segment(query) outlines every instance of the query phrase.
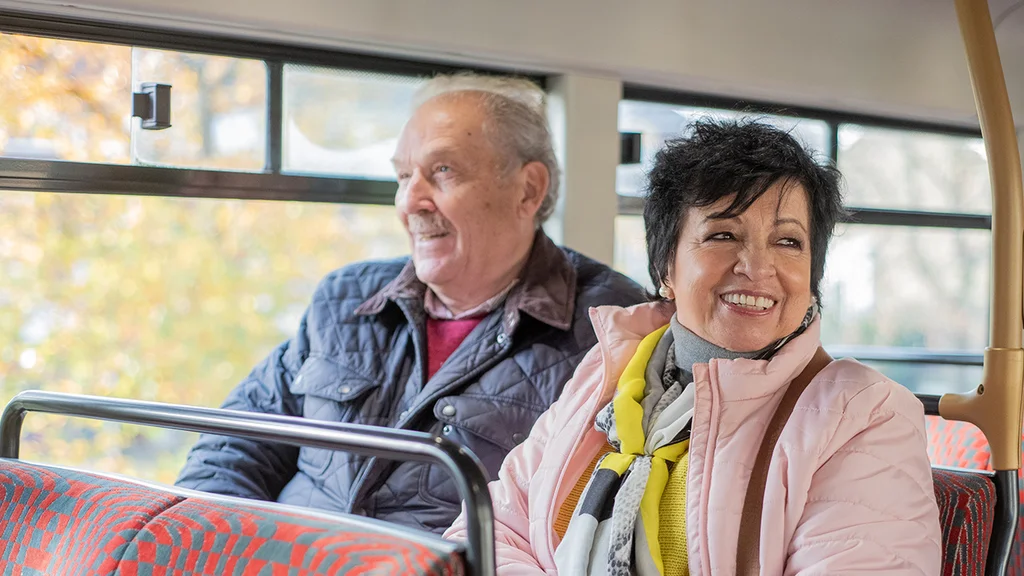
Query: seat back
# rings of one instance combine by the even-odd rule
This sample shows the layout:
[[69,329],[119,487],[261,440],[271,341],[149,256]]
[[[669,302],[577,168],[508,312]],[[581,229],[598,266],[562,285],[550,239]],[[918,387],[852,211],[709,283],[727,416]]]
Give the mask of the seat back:
[[971,471],[933,468],[934,490],[940,513],[940,525],[942,529],[943,575],[983,575],[992,534],[995,511],[996,492],[994,483],[989,476]]
[[[493,576],[496,568],[493,509],[487,488],[487,475],[478,458],[463,447],[443,438],[415,431],[311,420],[287,416],[41,391],[22,391],[4,407],[0,422],[0,459],[8,459],[6,465],[20,470],[19,456],[21,429],[25,416],[32,411],[233,436],[299,446],[314,446],[330,450],[345,450],[381,458],[435,462],[452,476],[460,495],[467,521],[466,543],[457,547],[432,535],[370,519],[318,513],[311,510],[262,504],[158,486],[157,491],[183,495],[186,499],[161,508],[127,539],[128,544],[111,562],[143,572],[162,571],[173,556],[173,571],[182,570],[181,565],[205,568],[212,563],[216,574],[280,572],[269,565],[304,566],[300,573],[343,573],[349,568],[369,561],[378,574],[442,574],[470,572],[476,576]],[[33,503],[62,497],[37,488]],[[14,478],[8,488],[13,501],[25,488]],[[104,547],[109,535],[102,526],[87,522],[85,530],[102,531]],[[18,516],[17,503],[9,504],[2,512]],[[119,480],[138,487],[138,481]]]
[[88,474],[68,471],[58,471],[7,460],[0,460],[0,574],[52,574],[73,575],[112,574],[117,568],[126,547],[144,527],[164,510],[180,501],[181,497],[136,485],[130,485]]
[[[926,416],[927,423],[929,456],[933,466],[949,467],[974,470],[979,472],[992,470],[989,446],[982,432],[974,425],[964,422],[946,420],[938,416]],[[1021,503],[1022,508],[1011,553],[1007,576],[1024,576],[1024,478],[1018,473],[1018,489],[1022,498]],[[983,476],[976,472],[974,476]],[[996,501],[993,493],[992,502]],[[963,470],[962,474],[969,473]],[[938,496],[938,486],[936,492]]]
[[146,485],[135,481],[0,458],[0,573],[83,575],[192,574],[341,574],[370,571],[374,574],[460,576],[465,570],[462,547],[434,536],[359,517],[323,513],[284,506]]

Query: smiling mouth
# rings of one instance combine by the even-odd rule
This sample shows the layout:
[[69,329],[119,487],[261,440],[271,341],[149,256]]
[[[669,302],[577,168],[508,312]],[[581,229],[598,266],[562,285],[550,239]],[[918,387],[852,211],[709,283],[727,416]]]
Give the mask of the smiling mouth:
[[751,311],[766,311],[772,309],[776,304],[775,300],[761,296],[755,296],[747,294],[737,293],[722,294],[721,299],[726,302]]
[[427,241],[436,239],[443,238],[449,235],[449,232],[445,231],[440,232],[426,233],[417,233],[415,236],[417,241]]

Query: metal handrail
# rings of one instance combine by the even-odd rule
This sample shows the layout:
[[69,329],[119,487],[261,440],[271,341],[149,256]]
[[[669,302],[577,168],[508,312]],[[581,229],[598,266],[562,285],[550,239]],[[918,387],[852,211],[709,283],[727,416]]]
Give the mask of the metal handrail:
[[969,421],[981,429],[989,443],[993,467],[996,471],[997,496],[993,535],[986,564],[986,575],[1000,576],[1006,573],[1019,514],[1015,476],[1021,468],[1020,438],[1024,396],[1024,349],[1021,344],[1024,316],[1024,191],[1017,137],[991,16],[987,0],[955,0],[956,13],[964,44],[971,81],[988,160],[992,186],[992,262],[989,347],[985,350],[982,382],[975,391],[963,394],[945,394],[939,402],[939,413],[945,418]]
[[40,412],[212,434],[233,436],[292,445],[347,451],[388,459],[403,459],[442,464],[452,477],[465,504],[467,523],[466,561],[474,575],[495,576],[494,510],[487,488],[487,476],[480,461],[471,451],[446,439],[419,432],[361,425],[318,421],[295,417],[83,395],[38,391],[25,391],[15,396],[7,405],[0,419],[0,458],[18,459],[22,425],[27,412]]

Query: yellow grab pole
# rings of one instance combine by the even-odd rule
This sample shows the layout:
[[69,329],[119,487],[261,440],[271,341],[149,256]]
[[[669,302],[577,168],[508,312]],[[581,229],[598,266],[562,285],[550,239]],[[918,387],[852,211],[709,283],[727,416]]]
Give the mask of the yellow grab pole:
[[1024,352],[1021,348],[1024,323],[1022,308],[1024,269],[1022,254],[1024,247],[1024,192],[1022,188],[1021,163],[1013,119],[987,0],[956,0],[956,9],[965,46],[973,89],[988,159],[992,188],[992,277],[990,308],[990,343],[985,352],[982,384],[974,391],[964,394],[945,394],[940,402],[939,410],[942,417],[972,422],[984,432],[991,446],[993,467],[997,470],[1013,470],[1021,467],[1022,379],[1024,375]]

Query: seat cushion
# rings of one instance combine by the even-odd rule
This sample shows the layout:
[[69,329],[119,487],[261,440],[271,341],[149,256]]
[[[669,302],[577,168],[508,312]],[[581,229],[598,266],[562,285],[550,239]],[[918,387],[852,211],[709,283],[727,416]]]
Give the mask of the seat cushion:
[[372,574],[407,575],[458,575],[464,572],[463,562],[455,547],[432,536],[419,537],[410,531],[388,527],[382,523],[364,519],[347,520],[297,512],[293,513],[259,505],[243,506],[221,499],[193,497],[177,504],[155,518],[142,529],[124,552],[118,573],[126,576],[181,573],[221,575],[264,574],[345,574],[373,567]]
[[0,459],[0,574],[49,575],[98,575],[113,574],[128,543],[134,539],[142,528],[162,511],[182,500],[180,496],[82,472],[48,468],[14,460]]

